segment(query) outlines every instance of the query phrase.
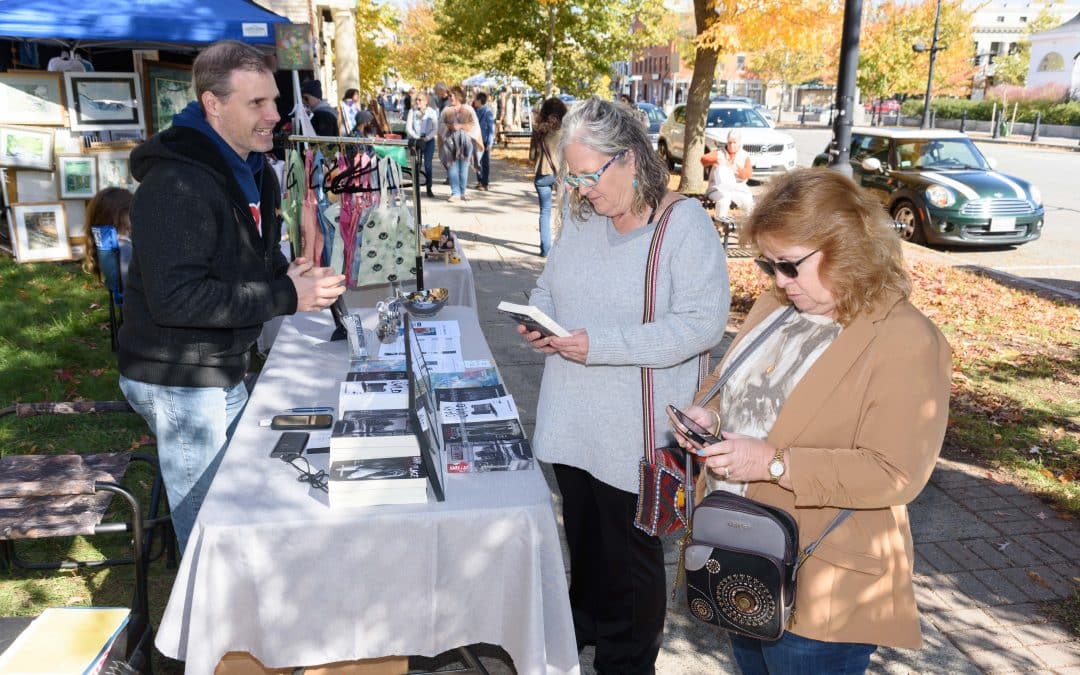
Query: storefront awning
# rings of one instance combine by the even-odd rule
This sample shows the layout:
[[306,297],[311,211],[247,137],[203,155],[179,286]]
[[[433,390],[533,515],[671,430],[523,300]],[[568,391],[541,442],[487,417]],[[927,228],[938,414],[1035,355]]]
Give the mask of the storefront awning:
[[121,46],[148,46],[152,44],[205,44],[224,39],[234,39],[254,44],[274,45],[274,23],[289,23],[287,19],[246,0],[52,0],[46,3],[39,0],[3,0],[0,4],[0,38],[17,38],[85,44],[105,44]]

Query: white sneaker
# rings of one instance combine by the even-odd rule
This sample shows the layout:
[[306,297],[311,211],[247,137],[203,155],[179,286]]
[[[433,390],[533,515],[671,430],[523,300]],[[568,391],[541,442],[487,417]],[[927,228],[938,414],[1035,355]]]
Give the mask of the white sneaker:
[[450,195],[452,196],[449,196],[447,201],[452,203],[455,202],[462,201],[460,200],[462,199],[455,195]]

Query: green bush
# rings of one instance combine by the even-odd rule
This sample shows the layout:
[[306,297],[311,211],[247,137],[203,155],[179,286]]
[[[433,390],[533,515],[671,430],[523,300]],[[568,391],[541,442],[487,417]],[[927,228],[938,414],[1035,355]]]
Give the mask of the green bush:
[[[1008,103],[1006,117],[1011,123],[1014,105],[1016,105],[1016,121],[1034,123],[1037,111],[1042,113],[1041,123],[1048,124],[1080,126],[1080,101],[1061,103],[1046,101],[1022,101],[1015,103]],[[963,99],[935,99],[932,104],[936,116],[941,119],[959,119],[967,111],[967,119],[989,121],[995,107],[995,101],[988,100],[978,101]],[[909,116],[921,116],[923,103],[921,100],[908,100],[901,105],[902,114]],[[1000,112],[1002,102],[996,102]]]

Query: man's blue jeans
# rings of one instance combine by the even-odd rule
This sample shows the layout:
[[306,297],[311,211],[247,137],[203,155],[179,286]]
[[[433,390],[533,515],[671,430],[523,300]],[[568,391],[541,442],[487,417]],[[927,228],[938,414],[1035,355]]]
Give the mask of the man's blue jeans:
[[546,257],[551,247],[551,216],[553,196],[553,188],[556,177],[553,173],[534,178],[534,185],[538,196],[540,211],[539,219],[540,241],[540,255]]
[[868,667],[870,658],[877,647],[871,644],[825,642],[799,636],[787,631],[780,639],[772,643],[730,634],[735,659],[743,675],[816,675],[822,673],[833,675],[862,675]]
[[465,194],[469,171],[469,159],[461,159],[459,160],[454,160],[449,164],[448,169],[449,178],[452,196],[463,197]]
[[489,145],[479,157],[478,178],[478,183],[480,186],[487,187],[489,183],[490,173],[491,150]]
[[128,379],[121,375],[119,379],[120,388],[133,408],[144,418],[157,440],[158,458],[166,490],[173,523],[181,553],[185,548],[195,520],[219,465],[225,448],[248,398],[248,393],[243,382],[231,387],[176,387],[150,384]]

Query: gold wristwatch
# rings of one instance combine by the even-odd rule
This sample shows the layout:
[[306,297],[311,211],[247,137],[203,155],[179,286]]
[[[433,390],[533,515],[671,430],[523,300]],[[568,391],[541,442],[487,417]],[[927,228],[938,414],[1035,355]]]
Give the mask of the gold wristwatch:
[[779,448],[768,466],[771,482],[778,485],[781,477],[786,473],[786,466],[784,460],[785,449]]

